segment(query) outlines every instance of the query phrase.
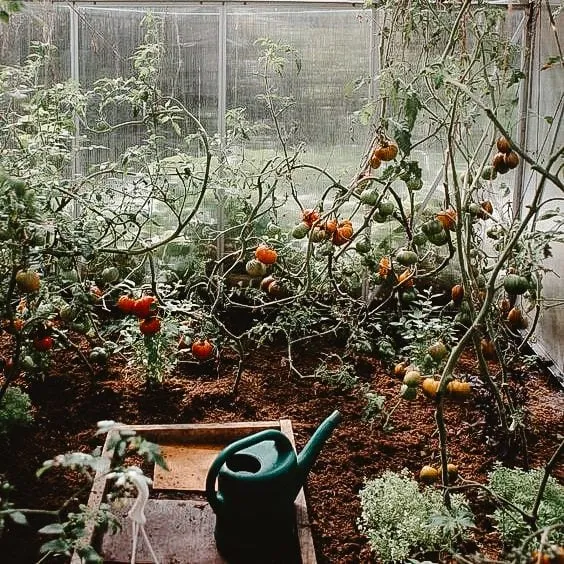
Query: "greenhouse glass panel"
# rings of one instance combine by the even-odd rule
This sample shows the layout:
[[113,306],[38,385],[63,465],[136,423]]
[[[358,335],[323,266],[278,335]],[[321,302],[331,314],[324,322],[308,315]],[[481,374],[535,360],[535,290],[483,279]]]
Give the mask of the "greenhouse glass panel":
[[[142,98],[156,92],[164,104],[187,109],[195,119],[181,111],[176,126],[169,122],[158,125],[149,133],[147,127],[149,117],[132,114],[128,105],[124,110],[117,103],[102,116],[89,115],[87,120],[102,132],[90,131],[90,147],[81,154],[81,170],[92,173],[99,163],[128,160],[133,150],[152,151],[152,157],[157,159],[144,174],[156,174],[158,168],[164,175],[166,186],[159,189],[174,192],[180,189],[176,169],[183,169],[196,150],[196,159],[201,148],[192,138],[197,130],[196,119],[213,137],[218,127],[218,46],[219,19],[217,7],[174,5],[137,6],[116,4],[99,6],[84,5],[77,8],[80,21],[79,46],[79,79],[84,88],[95,89],[101,84],[100,79],[128,80],[133,79],[148,82],[146,91],[141,84],[133,95]],[[139,198],[148,198],[147,211],[155,222],[150,231],[158,224],[161,231],[172,227],[169,210],[153,200],[149,193],[139,189],[146,180],[138,169],[136,173],[129,160],[129,174],[123,178],[131,191],[139,194]],[[213,198],[203,204],[202,215],[208,221],[214,221],[216,204]],[[107,197],[116,198],[123,181],[117,176],[108,179],[110,188]],[[120,127],[118,136],[112,126],[118,123],[129,124]],[[122,82],[116,82],[116,88],[124,86]]]
[[70,9],[65,6],[58,6],[54,9],[51,5],[39,3],[32,8],[28,7],[20,13],[14,14],[10,19],[10,25],[0,25],[0,65],[13,65],[22,63],[30,53],[33,48],[39,44],[49,45],[55,48],[51,55],[50,62],[45,78],[46,82],[50,83],[66,80],[70,75]]
[[[546,167],[551,156],[564,146],[564,133],[561,125],[564,111],[564,73],[560,64],[554,61],[558,54],[557,35],[561,38],[564,33],[564,23],[561,17],[556,19],[556,28],[552,29],[545,7],[538,21],[535,48],[531,66],[531,95],[527,118],[527,148],[531,154],[541,165]],[[537,342],[542,353],[554,362],[560,372],[564,372],[564,341],[562,337],[562,305],[564,297],[562,291],[562,279],[564,275],[564,246],[561,241],[544,248],[543,241],[539,239],[537,252],[548,256],[545,264],[548,271],[541,280],[544,303],[540,304],[541,310],[536,335]],[[561,191],[549,181],[544,185],[543,198],[544,204],[541,208],[536,228],[544,231],[555,230],[563,235]],[[539,173],[533,173],[527,165],[525,175],[522,214],[526,213],[528,207],[541,179]],[[536,314],[535,303],[531,302],[528,306],[532,320]],[[554,173],[563,165],[561,157],[550,170]]]
[[[212,134],[217,130],[218,66],[218,14],[216,8],[158,6],[151,8],[115,5],[115,7],[98,7],[86,6],[78,9],[81,21],[80,40],[80,82],[86,88],[92,87],[97,79],[104,77],[132,76],[132,57],[143,43],[146,31],[147,18],[150,13],[155,22],[158,39],[163,42],[163,53],[159,60],[158,85],[162,95],[176,98],[192,112]],[[120,135],[122,147],[128,147],[135,138],[134,133]]]
[[[296,3],[278,6],[266,3],[252,6],[229,6],[227,32],[227,106],[229,110],[244,109],[245,117],[257,130],[245,149],[245,159],[267,159],[275,153],[292,155],[298,151],[300,161],[327,170],[345,186],[352,180],[366,150],[368,131],[355,120],[355,114],[366,101],[368,94],[367,78],[370,70],[370,35],[372,28],[372,11]],[[330,181],[318,171],[299,169],[292,174],[293,185],[300,203],[305,207],[313,207]],[[287,224],[295,223],[297,204],[290,202],[280,215],[289,214],[283,221]],[[278,183],[277,199],[287,198],[290,186]],[[238,154],[234,146],[229,156],[236,161]],[[354,87],[364,79],[364,86]]]

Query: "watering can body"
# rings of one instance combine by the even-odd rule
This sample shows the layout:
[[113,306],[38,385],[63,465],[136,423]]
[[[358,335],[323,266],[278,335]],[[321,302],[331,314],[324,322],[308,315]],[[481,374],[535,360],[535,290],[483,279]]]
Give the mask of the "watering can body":
[[317,430],[300,455],[296,454],[288,437],[280,431],[271,429],[248,436],[227,446],[213,462],[208,472],[206,483],[206,496],[216,515],[215,539],[219,551],[230,562],[277,562],[289,564],[295,561],[297,548],[294,501],[323,445],[340,420],[339,412],[334,412]]

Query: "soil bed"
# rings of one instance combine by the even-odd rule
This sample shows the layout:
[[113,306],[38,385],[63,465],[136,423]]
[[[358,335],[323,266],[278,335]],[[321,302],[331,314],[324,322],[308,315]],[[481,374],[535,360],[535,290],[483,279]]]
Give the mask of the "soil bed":
[[[147,388],[139,371],[126,363],[124,358],[112,358],[107,371],[92,379],[73,351],[57,351],[45,380],[22,384],[31,397],[35,408],[35,422],[30,428],[20,430],[0,447],[0,471],[16,489],[12,499],[18,507],[56,509],[82,485],[83,489],[69,507],[85,501],[89,486],[75,473],[46,472],[39,480],[34,474],[43,461],[63,452],[78,450],[90,453],[104,438],[94,436],[97,421],[110,419],[128,424],[187,423],[291,419],[299,451],[317,427],[335,408],[340,410],[344,419],[324,448],[308,478],[306,494],[319,564],[377,563],[364,538],[359,534],[356,523],[360,510],[358,493],[365,479],[378,476],[385,470],[399,471],[405,467],[416,475],[423,464],[437,464],[439,456],[433,404],[419,393],[415,401],[402,400],[392,414],[386,432],[378,422],[371,424],[362,418],[366,403],[363,386],[386,397],[387,411],[396,404],[401,381],[391,375],[391,369],[372,357],[359,356],[352,359],[360,384],[347,392],[312,378],[301,379],[290,373],[285,348],[264,348],[251,353],[246,363],[237,399],[231,395],[237,363],[235,355],[223,354],[218,370],[183,362],[164,383]],[[446,413],[451,461],[458,465],[461,478],[484,483],[494,461],[504,455],[508,463],[523,467],[522,448],[504,452],[492,426],[493,402],[477,379],[476,361],[466,354],[458,371],[467,374],[474,386],[472,398],[462,403],[447,403]],[[543,466],[551,457],[563,432],[564,394],[550,376],[523,368],[512,375],[510,385],[513,395],[525,409],[528,439],[528,462],[531,468]],[[38,562],[38,542],[33,529],[9,524],[0,542],[1,562],[19,564]],[[473,495],[473,506],[478,527],[464,551],[497,559],[503,546],[485,515],[492,510]],[[295,351],[294,362],[303,374],[313,374],[323,352],[312,348]],[[562,464],[554,472],[558,480],[564,480]],[[436,561],[447,562],[445,556],[433,555]]]

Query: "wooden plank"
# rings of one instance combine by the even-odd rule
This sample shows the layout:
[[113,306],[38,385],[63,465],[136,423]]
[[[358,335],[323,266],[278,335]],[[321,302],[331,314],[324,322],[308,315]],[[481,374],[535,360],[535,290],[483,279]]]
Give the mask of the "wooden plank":
[[260,422],[235,422],[219,424],[215,423],[203,424],[130,425],[119,426],[118,429],[132,429],[145,438],[160,445],[172,444],[221,443],[226,444],[243,437],[267,429],[280,429],[280,421],[264,421]]
[[[103,465],[96,471],[87,504],[88,507],[94,510],[98,509],[104,498],[107,481],[107,474],[110,468],[113,453],[109,448],[110,441],[115,437],[115,431],[110,431],[107,435],[104,444],[102,455],[102,461]],[[95,517],[92,513],[89,519],[88,517],[85,526],[84,538],[93,541],[95,530]],[[71,564],[81,564],[82,560],[78,554],[74,552],[71,559]]]
[[153,489],[165,490],[205,491],[205,483],[208,471],[212,463],[223,448],[223,444],[198,444],[164,445],[160,447],[168,467],[168,471],[155,464],[153,483]]
[[[215,525],[215,515],[207,502],[187,500],[158,500],[150,499],[145,509],[147,520],[145,527],[148,537],[160,563],[191,564],[225,564],[225,560],[217,553],[213,533]],[[112,505],[112,511],[117,515],[122,526],[121,534],[105,535],[103,543],[104,563],[125,564],[131,562],[132,536],[131,523],[126,516],[133,501],[128,499],[126,504],[121,500]],[[136,560],[137,564],[149,564],[153,562],[148,549],[140,534]]]
[[[317,564],[315,550],[311,533],[311,525],[309,519],[305,494],[303,488],[301,488],[295,501],[296,515],[296,521],[298,540],[302,564]],[[280,428],[283,433],[289,437],[291,442],[295,450],[295,441],[291,421],[283,418],[280,422]]]

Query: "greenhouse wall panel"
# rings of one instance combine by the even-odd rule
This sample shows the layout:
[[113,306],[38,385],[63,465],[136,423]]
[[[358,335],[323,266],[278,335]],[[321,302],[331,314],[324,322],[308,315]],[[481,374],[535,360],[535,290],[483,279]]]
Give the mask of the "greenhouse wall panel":
[[[531,70],[531,94],[527,117],[527,147],[542,166],[547,166],[548,156],[564,146],[564,131],[562,124],[564,117],[564,95],[562,66],[554,60],[559,49],[557,41],[564,33],[564,23],[561,17],[556,20],[556,27],[552,28],[545,7],[538,18]],[[546,263],[547,272],[542,279],[542,289],[545,302],[541,311],[535,340],[540,347],[542,354],[555,363],[557,370],[564,373],[564,341],[562,337],[563,313],[564,244],[562,240],[546,248],[548,259]],[[548,180],[544,186],[542,211],[539,216],[550,215],[555,217],[537,222],[538,229],[557,229],[563,236],[564,230],[560,215],[551,211],[562,209],[562,192]],[[531,201],[531,195],[540,181],[540,175],[531,172],[530,167],[526,167],[523,189],[523,214]],[[554,174],[562,170],[562,157],[551,169]],[[531,316],[536,313],[532,309]]]

